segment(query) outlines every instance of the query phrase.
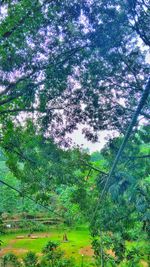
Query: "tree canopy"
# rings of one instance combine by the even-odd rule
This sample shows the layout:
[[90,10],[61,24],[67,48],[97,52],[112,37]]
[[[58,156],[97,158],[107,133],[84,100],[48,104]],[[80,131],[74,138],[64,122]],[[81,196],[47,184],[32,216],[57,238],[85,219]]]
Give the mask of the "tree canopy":
[[[3,0],[1,5],[0,32],[0,137],[2,178],[6,180],[0,182],[4,184],[12,179],[21,197],[32,194],[35,201],[56,208],[60,215],[64,216],[69,224],[77,219],[78,209],[90,225],[97,263],[98,267],[102,261],[113,266],[125,262],[126,266],[135,266],[139,263],[141,255],[140,248],[127,252],[125,242],[141,236],[146,243],[150,235],[149,186],[149,167],[150,153],[149,142],[150,96],[148,96],[146,102],[137,117],[136,130],[130,137],[119,161],[108,183],[103,199],[101,197],[114,159],[122,140],[127,127],[138,105],[149,77],[150,66],[148,61],[150,50],[150,3],[145,0],[71,0]],[[78,148],[66,149],[69,143],[67,135],[77,129],[78,125],[83,126],[83,133],[88,140],[96,141],[100,130],[117,130],[120,136],[109,140],[101,153],[95,152],[91,157],[86,153]],[[16,204],[16,196],[3,187],[1,191],[3,195],[7,200],[6,207],[12,209]],[[107,257],[106,249],[111,248],[115,253],[115,257]],[[13,201],[10,203],[11,196]]]
[[[87,215],[93,238],[93,244],[97,261],[97,266],[105,264],[101,266],[117,266],[122,263],[126,264],[120,266],[139,266],[140,259],[142,258],[140,240],[145,240],[144,250],[145,255],[150,253],[147,244],[150,233],[150,197],[150,177],[149,168],[150,158],[149,135],[149,126],[141,127],[136,134],[132,136],[122,155],[122,157],[111,179],[102,200],[101,197],[106,179],[106,175],[109,171],[115,156],[122,141],[122,137],[118,137],[111,140],[99,154],[99,160],[95,159],[95,152],[91,158],[94,167],[88,178],[87,187],[85,193],[85,198],[82,194],[82,200],[81,207]],[[127,248],[126,241],[128,240],[138,240],[139,245],[132,251]],[[107,250],[112,249],[115,254],[115,258],[108,254]],[[104,173],[98,172],[98,168],[104,171]],[[88,207],[85,205],[88,201]]]
[[[23,111],[22,117],[33,116],[35,121],[42,129],[44,133],[48,133],[57,140],[64,136],[64,132],[72,132],[80,122],[85,125],[83,131],[87,138],[96,140],[98,130],[107,129],[116,129],[123,132],[137,105],[138,100],[143,91],[143,87],[147,80],[149,73],[149,65],[146,61],[147,52],[149,48],[149,25],[150,19],[148,2],[143,0],[131,1],[108,1],[104,0],[84,1],[50,1],[46,0],[38,1],[23,0],[19,1],[3,1],[1,10],[4,14],[1,19],[0,42],[1,67],[0,72],[1,87],[0,96],[0,108],[1,122],[5,124],[9,120],[14,118]],[[150,118],[148,106],[149,100],[141,114],[146,119]]]

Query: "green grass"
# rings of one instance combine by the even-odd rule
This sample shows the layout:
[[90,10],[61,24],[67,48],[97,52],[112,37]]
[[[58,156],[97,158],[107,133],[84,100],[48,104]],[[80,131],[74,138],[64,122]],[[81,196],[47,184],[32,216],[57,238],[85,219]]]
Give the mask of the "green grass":
[[[36,239],[17,239],[15,238],[19,235],[26,235],[27,237],[27,233],[21,232],[23,233],[12,234],[8,234],[1,236],[0,235],[0,239],[4,242],[2,246],[3,247],[7,247],[11,246],[11,249],[24,249],[38,253],[40,253],[49,240],[52,240],[60,242],[60,248],[64,251],[66,256],[75,258],[78,263],[82,262],[81,261],[82,255],[79,253],[81,249],[90,245],[90,236],[87,228],[75,229],[69,230],[71,229],[56,228],[52,228],[46,233],[50,234],[50,237],[44,237]],[[84,256],[84,261],[89,263],[92,262],[92,257],[88,256]],[[66,233],[68,238],[69,242],[62,242],[64,233]],[[45,233],[34,233],[34,235],[43,234]],[[10,242],[15,239],[15,242]],[[21,255],[19,256],[23,256],[23,254]]]
[[6,247],[8,246],[11,240],[16,238],[16,234],[12,233],[14,234],[8,234],[0,235],[0,240],[4,241],[3,242],[2,246],[1,247],[1,248]]
[[[17,239],[15,238],[19,235],[23,235],[27,236],[28,232],[9,233],[5,235],[0,236],[0,240],[4,242],[2,246],[2,248],[6,247],[11,247],[12,251],[14,250],[12,249],[24,249],[38,253],[41,253],[42,250],[49,240],[56,241],[60,242],[60,248],[64,251],[66,256],[75,258],[76,262],[80,265],[82,258],[80,251],[83,248],[90,246],[91,241],[90,239],[90,235],[87,227],[80,227],[76,229],[71,229],[60,227],[51,227],[46,233],[51,236],[49,237],[44,237],[36,239]],[[140,246],[142,251],[144,252],[144,248],[146,244],[144,241],[135,242],[128,242],[127,240],[126,245],[129,250],[133,247]],[[84,262],[88,264],[89,267],[91,262],[92,264],[92,257],[84,255]],[[62,243],[64,233],[66,233],[68,238],[69,242],[64,243],[63,241]],[[34,235],[46,234],[42,232],[40,233],[34,233]],[[20,252],[19,252],[20,257],[21,257],[25,254]],[[148,258],[144,256],[145,260]],[[12,240],[16,240],[13,243]]]

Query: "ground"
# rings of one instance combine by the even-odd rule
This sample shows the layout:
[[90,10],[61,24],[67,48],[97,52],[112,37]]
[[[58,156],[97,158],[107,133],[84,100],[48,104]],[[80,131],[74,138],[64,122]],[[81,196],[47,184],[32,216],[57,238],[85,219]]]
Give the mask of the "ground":
[[[87,228],[72,229],[68,229],[58,228],[51,227],[48,232],[36,233],[33,234],[29,237],[27,232],[15,233],[8,234],[0,236],[0,240],[3,240],[3,244],[0,251],[0,258],[7,253],[12,252],[16,254],[17,256],[21,257],[29,251],[35,251],[40,257],[42,249],[46,244],[50,240],[60,241],[60,248],[64,251],[66,256],[75,258],[78,263],[81,263],[83,257],[84,262],[91,266],[93,259],[94,253],[91,246],[91,242],[89,233]],[[63,242],[63,237],[66,233],[69,242]],[[148,265],[145,261],[141,261],[141,266],[148,267]],[[111,249],[107,252],[113,256],[115,256]],[[131,242],[128,246],[133,244]]]
[[[81,230],[79,229],[74,230],[64,229],[59,229],[51,228],[48,232],[44,233],[40,233],[32,234],[29,238],[27,233],[14,234],[4,235],[1,238],[4,242],[1,249],[0,253],[0,257],[9,252],[12,252],[19,256],[22,256],[27,252],[32,250],[40,255],[42,249],[46,244],[49,240],[53,240],[61,242],[60,243],[60,248],[65,251],[66,256],[75,258],[77,262],[81,262],[82,260],[82,255],[84,255],[84,261],[89,263],[89,265],[92,261],[92,257],[93,253],[91,246],[90,248],[90,236],[88,231],[86,228]],[[67,242],[63,242],[63,235],[66,233],[67,236],[69,241]]]

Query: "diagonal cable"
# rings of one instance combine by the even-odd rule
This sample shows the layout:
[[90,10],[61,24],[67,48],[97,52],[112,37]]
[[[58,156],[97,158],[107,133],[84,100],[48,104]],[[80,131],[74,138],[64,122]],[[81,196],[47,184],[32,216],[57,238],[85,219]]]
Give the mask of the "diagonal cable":
[[[60,217],[60,214],[59,214],[48,207],[40,203],[39,203],[33,198],[27,195],[24,195],[24,197],[30,200],[40,206],[46,209],[56,215]],[[0,179],[0,183],[1,183],[6,186],[15,191],[21,196],[22,194],[22,192],[16,188],[11,185]]]
[[119,149],[117,154],[110,171],[108,176],[107,177],[105,184],[98,202],[93,214],[91,222],[92,223],[95,217],[95,215],[98,209],[100,204],[101,204],[104,199],[104,195],[107,188],[109,182],[112,176],[113,175],[118,163],[120,159],[124,149],[133,130],[133,128],[135,125],[137,121],[138,116],[139,116],[141,111],[147,100],[150,93],[150,76],[146,85],[142,95],[135,112],[134,113],[131,121],[129,125],[125,135],[122,143]]

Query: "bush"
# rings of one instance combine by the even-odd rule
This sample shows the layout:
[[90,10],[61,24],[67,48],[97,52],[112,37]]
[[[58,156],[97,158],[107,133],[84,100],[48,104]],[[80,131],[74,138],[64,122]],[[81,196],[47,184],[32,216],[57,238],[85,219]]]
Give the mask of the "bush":
[[18,259],[16,255],[12,253],[9,253],[4,256],[3,257],[3,261],[4,267],[6,264],[10,264],[15,267],[20,267],[21,265],[21,264]]
[[68,259],[67,260],[64,256],[64,252],[58,248],[59,244],[58,242],[49,241],[45,247],[42,252],[45,254],[41,261],[40,266],[41,267],[49,267],[53,266],[58,267],[75,267],[75,264],[73,259],[72,258]]
[[33,267],[37,266],[38,262],[38,258],[34,252],[28,252],[24,258],[23,260],[25,267]]
[[43,232],[47,230],[47,226],[46,226],[43,224],[38,222],[34,222],[33,224],[32,222],[31,228],[30,226],[31,232]]
[[0,234],[4,234],[5,232],[2,218],[1,217],[1,213],[0,216]]
[[45,255],[46,254],[50,252],[55,250],[59,245],[59,243],[54,241],[49,241],[45,247],[44,247],[42,251]]
[[47,230],[47,228],[44,224],[34,221],[36,222],[28,221],[30,220],[25,220],[20,223],[19,224],[19,228],[29,230],[30,233],[35,232],[43,232]]
[[31,251],[27,253],[25,257],[23,259],[22,263],[18,261],[18,258],[12,253],[10,253],[6,255],[3,257],[3,261],[4,265],[2,266],[7,266],[7,264],[11,264],[11,266],[18,267],[63,267],[77,267],[75,263],[73,258],[69,258],[69,259],[64,257],[64,252],[60,249],[57,247],[59,246],[58,242],[49,241],[45,247],[44,246],[43,251],[44,255],[43,255],[40,260],[35,253]]

